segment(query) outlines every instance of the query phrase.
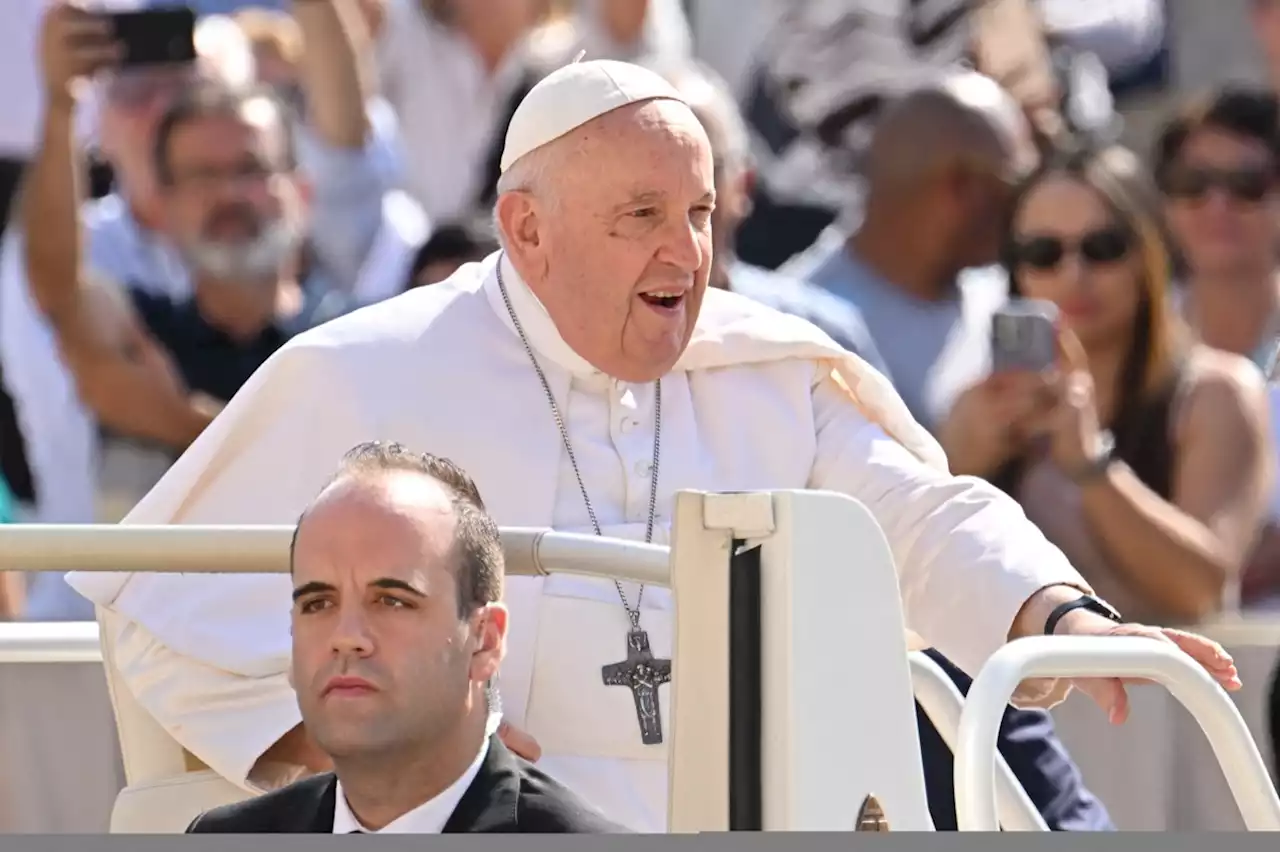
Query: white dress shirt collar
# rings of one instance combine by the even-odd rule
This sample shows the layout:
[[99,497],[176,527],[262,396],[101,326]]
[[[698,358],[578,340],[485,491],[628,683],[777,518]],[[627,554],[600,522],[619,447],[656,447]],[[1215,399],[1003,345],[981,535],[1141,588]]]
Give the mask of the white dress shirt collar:
[[[512,306],[535,354],[540,358],[549,359],[578,378],[590,379],[602,377],[603,373],[580,355],[564,340],[547,310],[515,269],[503,251],[496,262],[501,264],[502,280],[510,297]],[[497,280],[497,263],[486,277],[483,284],[491,304],[504,323],[516,334],[516,329],[505,304]]]
[[378,831],[373,831],[364,827],[355,816],[348,805],[341,783],[337,782],[333,828],[332,834],[367,833],[398,834],[426,834],[441,833],[466,791],[474,780],[487,755],[490,741],[487,735],[477,756],[462,775],[451,785],[435,797],[402,815]]

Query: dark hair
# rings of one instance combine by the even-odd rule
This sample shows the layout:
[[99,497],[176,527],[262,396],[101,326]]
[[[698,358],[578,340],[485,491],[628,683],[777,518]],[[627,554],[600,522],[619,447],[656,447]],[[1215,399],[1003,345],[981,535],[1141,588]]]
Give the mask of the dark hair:
[[1153,169],[1158,179],[1177,160],[1189,138],[1199,131],[1212,129],[1259,142],[1267,149],[1273,159],[1273,168],[1280,172],[1280,98],[1269,89],[1238,84],[1225,86],[1194,98],[1184,105],[1164,127],[1158,137],[1153,154]]
[[[1010,296],[1022,296],[1019,271],[1013,255],[1014,222],[1027,197],[1044,181],[1057,177],[1067,177],[1093,190],[1110,211],[1115,223],[1129,231],[1142,261],[1141,297],[1128,352],[1120,375],[1121,401],[1110,427],[1116,441],[1116,452],[1152,490],[1167,498],[1171,486],[1165,439],[1167,408],[1182,368],[1186,339],[1171,302],[1171,240],[1151,178],[1133,153],[1116,145],[1098,149],[1086,147],[1059,152],[1047,159],[1021,183],[1009,208],[1002,262],[1008,276]],[[1022,472],[1020,462],[1001,471],[996,483],[1008,492]]]
[[170,157],[172,138],[183,125],[205,118],[218,117],[240,118],[251,105],[263,102],[270,104],[275,114],[280,134],[280,145],[284,159],[280,166],[288,171],[295,167],[293,130],[286,105],[267,88],[240,89],[214,80],[202,79],[187,86],[165,110],[157,125],[153,142],[152,159],[157,178],[162,185],[170,185],[173,179]]
[[[359,444],[344,455],[337,471],[325,486],[344,478],[398,471],[417,473],[439,482],[449,492],[456,517],[455,545],[459,560],[457,579],[459,617],[464,618],[478,607],[501,600],[504,574],[504,560],[498,525],[487,512],[475,483],[463,469],[447,458],[412,451],[398,443],[374,441]],[[306,515],[305,510],[296,525],[290,547],[290,570],[292,570],[299,528]]]
[[417,277],[429,264],[445,261],[465,261],[485,257],[500,247],[491,223],[483,219],[477,218],[445,223],[436,228],[417,252],[412,263],[408,286],[414,286]]

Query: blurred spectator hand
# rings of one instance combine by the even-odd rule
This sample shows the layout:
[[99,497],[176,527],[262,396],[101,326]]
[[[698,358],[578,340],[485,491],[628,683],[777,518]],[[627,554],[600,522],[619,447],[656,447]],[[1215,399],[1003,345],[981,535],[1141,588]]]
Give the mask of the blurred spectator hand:
[[1028,425],[1051,397],[1052,379],[1035,373],[998,372],[992,374],[958,396],[940,430],[939,438],[947,453],[951,468],[954,474],[988,477],[1023,450],[1030,432]]
[[110,21],[102,16],[63,2],[56,2],[47,12],[42,28],[40,49],[41,67],[48,96],[52,103],[74,103],[79,82],[117,64],[123,55],[122,46],[115,40]]
[[1059,374],[1051,379],[1048,390],[1053,403],[1051,407],[1041,413],[1031,426],[1032,433],[1046,435],[1049,440],[1050,455],[1055,465],[1066,471],[1080,470],[1092,462],[1100,446],[1102,432],[1097,411],[1095,390],[1083,346],[1073,332],[1064,328],[1059,331],[1059,346],[1062,368]]

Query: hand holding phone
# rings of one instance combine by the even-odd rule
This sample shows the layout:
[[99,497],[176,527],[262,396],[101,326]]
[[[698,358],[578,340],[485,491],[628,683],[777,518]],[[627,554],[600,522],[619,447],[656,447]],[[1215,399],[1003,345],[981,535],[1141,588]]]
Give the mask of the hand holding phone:
[[992,370],[997,373],[1011,371],[1043,372],[1054,366],[1057,361],[1058,311],[1054,303],[1037,300],[1019,299],[1009,303],[995,313],[992,320]]
[[78,82],[91,77],[99,71],[119,64],[122,52],[109,22],[103,16],[66,3],[58,3],[48,10],[42,22],[40,37],[40,62],[44,85],[51,104],[66,107],[75,103]]

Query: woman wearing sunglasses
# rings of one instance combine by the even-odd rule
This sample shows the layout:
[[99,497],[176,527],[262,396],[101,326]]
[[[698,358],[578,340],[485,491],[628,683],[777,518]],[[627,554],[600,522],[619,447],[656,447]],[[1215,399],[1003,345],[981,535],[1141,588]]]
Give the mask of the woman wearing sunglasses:
[[1169,255],[1154,197],[1135,158],[1125,150],[1080,154],[1049,162],[1025,181],[1012,204],[1004,257],[1012,296],[1052,301],[1060,311],[1059,364],[1046,374],[996,374],[960,396],[942,433],[960,471],[989,478],[1009,492],[1102,596],[1130,619],[1166,625],[1193,623],[1234,602],[1239,572],[1256,536],[1271,481],[1265,390],[1260,375],[1245,359],[1193,344],[1169,303]]

